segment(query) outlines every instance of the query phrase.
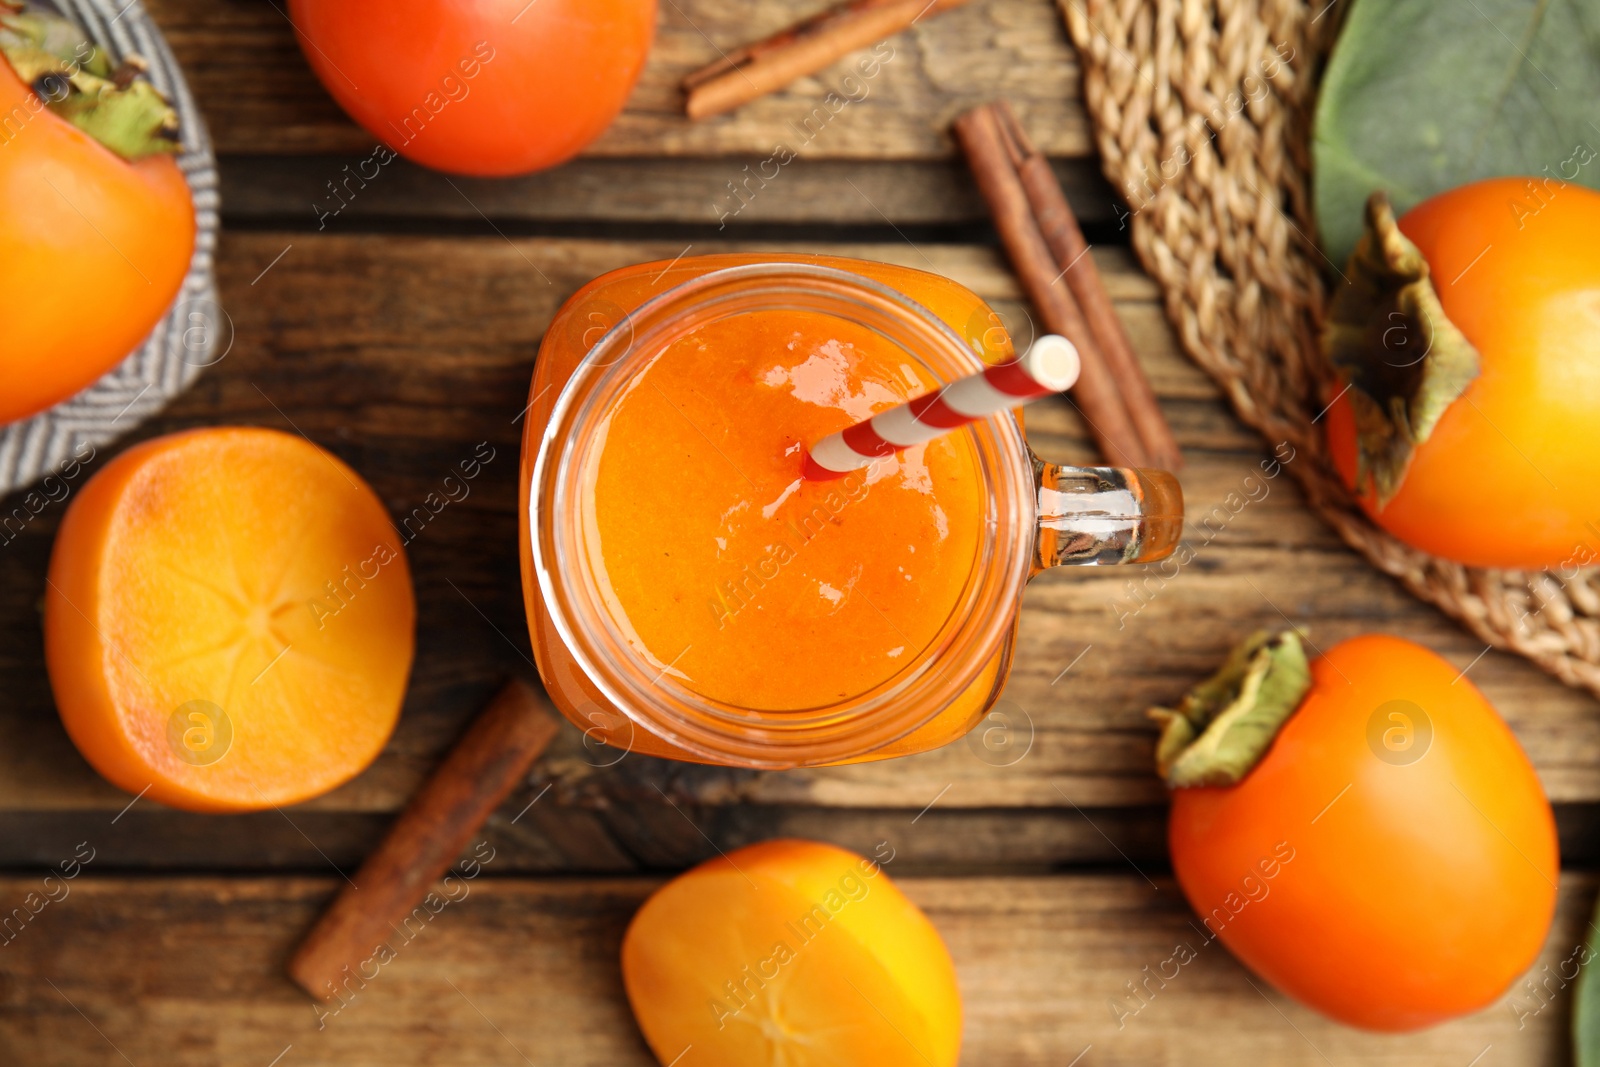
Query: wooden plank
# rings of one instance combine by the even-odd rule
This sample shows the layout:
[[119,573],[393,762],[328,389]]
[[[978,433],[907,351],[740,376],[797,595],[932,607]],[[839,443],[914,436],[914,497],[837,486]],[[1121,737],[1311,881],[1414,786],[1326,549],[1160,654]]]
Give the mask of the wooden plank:
[[[1143,709],[1172,699],[1219,663],[1229,644],[1259,626],[1305,623],[1319,647],[1367,630],[1390,630],[1436,648],[1480,685],[1516,730],[1555,801],[1600,800],[1600,701],[1557,683],[1514,656],[1490,651],[1351,554],[1304,505],[1288,477],[1260,482],[1261,442],[1230,416],[1211,381],[1183,358],[1156,302],[1156,289],[1121,251],[1101,250],[1099,262],[1190,459],[1182,480],[1196,521],[1250,485],[1259,498],[1231,518],[1189,526],[1196,559],[1169,580],[1147,572],[1087,569],[1042,575],[1028,592],[1008,701],[1033,738],[1016,764],[998,767],[964,744],[890,763],[777,774],[737,772],[629,757],[602,774],[586,762],[574,730],[541,765],[540,774],[590,803],[659,801],[658,787],[687,801],[898,808],[1151,805],[1162,803],[1163,791],[1150,770],[1153,733]],[[225,235],[218,265],[234,337],[228,355],[139,437],[198,425],[250,423],[300,430],[359,469],[395,513],[406,513],[485,440],[496,451],[466,500],[443,511],[409,546],[420,604],[418,656],[401,724],[379,761],[356,781],[308,806],[317,811],[393,812],[507,673],[530,671],[514,542],[520,410],[540,336],[559,303],[582,283],[611,267],[703,250],[682,244],[500,238],[487,230],[482,240],[264,232]],[[0,551],[0,811],[119,810],[128,798],[101,782],[75,754],[51,709],[36,611],[60,504],[50,504]],[[809,248],[900,262],[948,274],[996,303],[1022,337],[1028,330],[1014,281],[993,249],[901,242],[888,245]],[[1032,408],[1029,431],[1040,454],[1061,461],[1093,461],[1082,425],[1065,402]]]
[[[285,1063],[347,1067],[528,1062],[573,1067],[653,1064],[628,1013],[617,962],[621,936],[632,913],[657,882],[639,879],[543,882],[485,877],[472,882],[337,1012],[323,1018],[282,975],[282,960],[337,885],[334,879],[105,878],[88,874],[69,884],[71,894],[44,907],[0,953],[0,1049],[8,1063],[213,1065]],[[1082,1063],[1104,1065],[1273,1063],[1308,1067],[1354,1061],[1400,1067],[1469,1063],[1492,1047],[1496,1065],[1563,1063],[1572,990],[1555,976],[1582,940],[1596,882],[1592,876],[1564,877],[1555,927],[1529,978],[1550,984],[1539,999],[1520,981],[1498,1003],[1474,1015],[1411,1035],[1376,1035],[1339,1027],[1272,991],[1204,935],[1172,883],[1129,874],[1019,878],[896,879],[941,931],[955,961],[964,997],[964,1062],[989,1067],[1061,1067],[1092,1048]],[[1183,944],[1196,956],[1141,1003],[1128,992]],[[20,902],[40,885],[38,878],[0,878],[0,902]]]
[[[528,807],[540,791],[531,787],[491,819],[478,836],[497,850],[496,871],[501,874],[603,874],[681,869],[741,846],[784,836],[823,840],[869,855],[880,841],[895,839],[901,870],[928,873],[1042,873],[1064,868],[1104,867],[1130,859],[1155,873],[1166,869],[1166,811],[1164,807],[1120,808],[1086,814],[1065,810],[935,809],[920,817],[903,809],[848,809],[759,805],[666,805],[659,800],[610,804],[602,809],[576,806],[549,795]],[[53,866],[57,854],[82,840],[95,841],[97,871],[342,872],[352,875],[394,819],[390,814],[314,810],[227,816],[193,815],[141,803],[111,826],[107,811],[0,812],[0,870],[29,870]],[[1590,819],[1580,829],[1594,830]]]
[[[1001,94],[1014,100],[1044,152],[1061,156],[1087,156],[1092,151],[1087,119],[1078,100],[1080,74],[1060,18],[1051,5],[1030,0],[989,0],[926,21],[891,41],[894,53],[873,79],[858,79],[856,55],[730,115],[692,125],[682,115],[678,83],[686,73],[823,5],[780,0],[685,0],[661,4],[656,44],[640,82],[616,124],[588,152],[612,157],[740,155],[768,158],[780,142],[805,158],[927,159],[953,155],[944,128],[959,111]],[[146,8],[165,33],[203,110],[220,153],[370,152],[374,140],[345,117],[313,76],[301,55],[282,4],[269,0],[147,0]]]
[[[1113,869],[1130,861],[1151,875],[1168,871],[1166,806],[1095,808],[934,808],[926,810],[677,802],[677,811],[656,799],[631,802],[611,800],[599,808],[566,802],[531,785],[487,822],[480,836],[497,850],[496,869],[500,874],[610,874],[678,870],[745,845],[787,836],[819,840],[870,855],[880,842],[893,841],[901,873],[1001,875]],[[96,841],[98,871],[134,871],[353,873],[392,822],[391,814],[316,810],[225,816],[194,815],[142,804],[121,817],[109,832],[111,813],[100,811],[0,812],[0,871],[28,871],[51,867],[59,854],[81,840]],[[1566,870],[1593,871],[1600,867],[1600,804],[1555,806],[1562,864]]]
[[[581,158],[558,168],[523,177],[487,180],[446,176],[399,159],[378,170],[362,165],[369,153],[350,155],[232,155],[219,159],[224,219],[339,232],[403,220],[481,224],[484,216],[506,224],[654,223],[732,231],[754,225],[915,226],[987,225],[988,213],[965,165],[957,160],[908,161],[796,159],[769,180],[761,178],[761,157],[627,159]],[[1084,225],[1117,233],[1125,211],[1091,157],[1058,160],[1054,166],[1076,214]]]

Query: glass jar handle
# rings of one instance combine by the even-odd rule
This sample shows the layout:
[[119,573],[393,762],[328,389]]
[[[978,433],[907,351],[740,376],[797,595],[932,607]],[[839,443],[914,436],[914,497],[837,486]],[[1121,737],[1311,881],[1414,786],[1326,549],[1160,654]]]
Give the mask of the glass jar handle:
[[1182,536],[1184,511],[1182,491],[1175,477],[1163,470],[1098,467],[1084,468],[1050,464],[1032,456],[1037,497],[1037,532],[1033,575],[1047,568],[1069,565],[1107,565],[1156,562],[1174,552]]

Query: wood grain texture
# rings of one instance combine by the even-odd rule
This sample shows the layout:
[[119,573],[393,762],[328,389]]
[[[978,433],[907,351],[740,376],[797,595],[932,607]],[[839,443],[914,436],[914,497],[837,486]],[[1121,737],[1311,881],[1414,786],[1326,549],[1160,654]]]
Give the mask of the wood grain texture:
[[[269,1065],[360,1067],[525,1063],[615,1067],[653,1064],[626,1008],[617,961],[621,936],[634,910],[657,883],[639,879],[545,882],[479,877],[424,925],[334,1014],[324,1015],[281,974],[282,957],[335,888],[331,879],[98,878],[88,873],[17,932],[0,956],[0,1059],[14,1064]],[[1169,880],[1146,880],[1126,870],[1116,875],[1021,878],[896,878],[942,933],[956,962],[966,1012],[962,1063],[994,1067],[1063,1067],[1090,1047],[1082,1063],[1102,1066],[1379,1063],[1395,1067],[1464,1066],[1492,1046],[1492,1063],[1503,1066],[1563,1063],[1572,990],[1553,977],[1581,939],[1595,891],[1592,876],[1565,877],[1554,930],[1529,979],[1550,983],[1540,998],[1521,982],[1483,1012],[1413,1035],[1373,1035],[1339,1027],[1276,994],[1210,942]],[[1137,999],[1129,992],[1182,944],[1196,953],[1171,979]],[[38,889],[35,878],[0,878],[0,900],[7,908]]]
[[[677,810],[661,801],[613,802],[602,808],[564,803],[541,787],[525,789],[496,813],[455,860],[466,862],[479,839],[497,851],[496,874],[601,874],[675,872],[732,849],[778,837],[797,837],[828,842],[869,855],[878,842],[894,837],[902,870],[920,873],[1045,873],[1064,868],[1104,868],[1130,860],[1155,873],[1166,869],[1166,808],[1157,806],[1076,812],[1069,809],[934,809],[919,817],[909,810],[744,804],[680,804]],[[112,825],[113,811],[8,813],[0,816],[0,867],[24,871],[51,867],[76,841],[93,840],[98,851],[96,870],[145,873],[175,870],[238,873],[348,874],[360,885],[357,869],[394,822],[389,814],[302,810],[210,817],[140,805]],[[1575,842],[1579,863],[1594,860],[1595,816],[1563,825],[1563,858],[1570,858],[1567,841]]]
[[[947,226],[986,223],[988,214],[965,165],[955,160],[906,161],[795,159],[768,181],[760,178],[764,156],[649,160],[581,158],[556,169],[522,177],[490,180],[447,176],[398,159],[377,170],[362,152],[349,154],[223,156],[219,161],[225,219],[230,222],[269,220],[279,226],[347,234],[375,224],[482,225],[484,216],[507,224],[598,224],[667,223],[690,227],[715,227],[718,236],[733,236],[750,225]],[[1074,210],[1085,223],[1125,234],[1125,210],[1091,159],[1064,159],[1053,163]]]
[[[765,159],[779,142],[806,158],[930,159],[953,154],[944,129],[957,112],[1002,93],[1016,102],[1044,152],[1054,156],[1088,156],[1091,151],[1087,118],[1078,100],[1079,71],[1060,19],[1050,5],[1032,0],[989,0],[926,21],[891,40],[893,55],[870,80],[859,77],[856,54],[724,117],[692,124],[682,114],[681,78],[726,51],[784,27],[825,5],[794,0],[698,0],[694,4],[661,3],[656,43],[639,83],[615,125],[587,151],[593,157],[750,155]],[[281,0],[147,0],[146,8],[166,35],[204,111],[219,153],[282,153],[371,150],[373,138],[347,119],[315,79],[301,55]]]
[[[899,808],[852,808],[762,804],[680,804],[677,811],[659,801],[610,802],[603,808],[567,804],[530,786],[489,819],[477,837],[496,850],[496,873],[528,875],[599,875],[674,872],[741,846],[781,837],[815,839],[869,855],[879,842],[894,839],[901,873],[1010,875],[1107,870],[1131,861],[1153,876],[1168,870],[1166,806],[1102,808],[933,808],[925,813]],[[204,816],[153,807],[136,807],[108,830],[111,814],[103,811],[0,813],[0,869],[28,871],[52,867],[73,843],[93,839],[99,852],[96,870],[140,874],[172,870],[233,874],[354,872],[392,823],[390,814],[300,810],[236,816]],[[1558,805],[1555,810],[1563,868],[1580,871],[1600,870],[1600,804]],[[470,860],[470,847],[457,860]]]
[[[659,803],[661,790],[681,803],[747,803],[895,808],[1058,808],[1161,804],[1164,792],[1151,771],[1152,730],[1143,713],[1212,671],[1231,643],[1258,627],[1303,623],[1318,647],[1373,629],[1403,634],[1436,649],[1480,686],[1515,729],[1555,801],[1600,800],[1600,701],[1564,687],[1513,656],[1490,651],[1357,559],[1305,506],[1288,477],[1262,481],[1263,447],[1229,415],[1209,379],[1183,359],[1156,302],[1155,288],[1120,250],[1096,250],[1098,264],[1190,462],[1183,473],[1195,559],[1172,578],[1128,569],[1062,570],[1042,576],[1027,591],[1016,665],[1006,697],[1019,733],[1017,747],[998,757],[966,743],[890,763],[775,774],[725,771],[630,756],[605,770],[614,753],[587,752],[575,731],[565,731],[535,770],[564,805],[599,809],[612,802]],[[610,268],[684,253],[685,244],[501,238],[486,226],[480,239],[263,232],[225,235],[218,263],[233,334],[227,356],[138,438],[203,424],[252,423],[299,431],[336,452],[369,480],[395,516],[410,515],[482,442],[495,451],[466,498],[435,515],[408,546],[423,623],[411,686],[398,730],[374,767],[349,785],[305,807],[322,812],[395,812],[507,673],[531,675],[514,544],[518,423],[539,338],[558,305],[582,283]],[[99,780],[74,752],[51,708],[36,609],[60,505],[52,503],[0,549],[0,811],[119,810],[129,799]],[[947,274],[996,304],[1020,338],[1031,332],[1014,280],[992,248],[903,243],[808,248],[894,261]],[[1029,409],[1030,436],[1041,455],[1064,463],[1093,460],[1083,426],[1068,404],[1050,402]]]

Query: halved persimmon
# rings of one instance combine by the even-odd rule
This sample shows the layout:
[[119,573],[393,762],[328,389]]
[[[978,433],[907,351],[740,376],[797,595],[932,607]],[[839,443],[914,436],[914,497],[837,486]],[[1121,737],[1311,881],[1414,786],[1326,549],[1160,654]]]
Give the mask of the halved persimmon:
[[802,840],[777,840],[743,848],[694,868],[658,890],[638,911],[623,941],[622,966],[627,994],[643,1033],[662,1064],[672,1063],[692,1046],[692,1062],[703,1067],[819,1067],[835,1064],[871,1064],[875,1067],[950,1067],[957,1062],[961,1036],[961,1003],[952,960],[936,929],[872,861],[833,846]]
[[215,427],[146,441],[117,457],[84,486],[63,519],[50,564],[44,619],[48,668],[63,724],[85,758],[114,785],[170,805],[199,811],[241,811],[292,803],[321,794],[355,776],[377,756],[397,720],[413,653],[415,610],[410,575],[399,537],[375,493],[344,463],[302,438],[266,429]]

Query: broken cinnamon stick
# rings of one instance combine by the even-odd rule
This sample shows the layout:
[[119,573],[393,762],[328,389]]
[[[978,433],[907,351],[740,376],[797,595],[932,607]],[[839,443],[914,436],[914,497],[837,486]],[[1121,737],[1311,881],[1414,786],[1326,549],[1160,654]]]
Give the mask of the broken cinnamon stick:
[[1081,372],[1072,393],[1107,461],[1120,466],[1147,467],[1151,463],[1129,414],[1106,359],[1036,223],[1026,192],[1005,148],[997,117],[989,106],[969,110],[955,120],[954,129],[1007,252],[1027,294],[1039,312],[1048,330],[1066,336],[1080,352]]
[[1029,200],[1036,223],[1072,291],[1119,388],[1122,398],[1152,464],[1172,472],[1182,467],[1181,452],[1111,300],[1086,241],[1046,157],[1035,149],[1008,102],[1003,100],[994,105],[1003,140]]
[[341,981],[360,972],[363,964],[396,935],[397,924],[412,913],[497,806],[508,796],[558,731],[558,720],[540,694],[518,679],[505,685],[419,790],[384,839],[344,887],[295,952],[287,967],[292,979],[315,998],[329,1000],[339,995]]
[[897,34],[920,20],[964,4],[968,0],[849,0],[765,39],[739,49],[686,76],[681,84],[686,94],[685,112],[692,121],[723,113],[783,87],[800,78],[819,71],[850,52]]

